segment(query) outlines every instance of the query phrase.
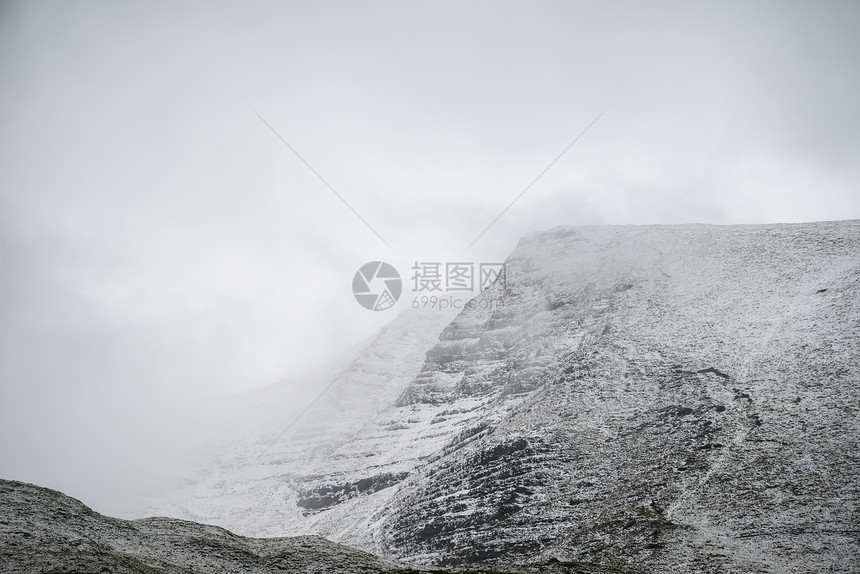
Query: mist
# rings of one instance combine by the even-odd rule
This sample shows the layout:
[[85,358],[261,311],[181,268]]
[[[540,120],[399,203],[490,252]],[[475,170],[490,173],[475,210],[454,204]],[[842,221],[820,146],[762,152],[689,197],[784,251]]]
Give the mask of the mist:
[[[393,309],[375,313],[358,306],[351,292],[353,274],[365,261],[388,260],[405,278],[414,261],[503,261],[523,234],[560,225],[683,223],[741,224],[860,218],[860,107],[857,103],[860,6],[856,2],[578,3],[546,2],[384,2],[104,3],[7,2],[0,6],[0,459],[0,476],[57,488],[108,514],[128,514],[127,502],[181,467],[217,405],[252,389],[331,365],[411,305],[407,292]],[[534,179],[597,117],[597,121],[540,178]],[[315,395],[311,387],[291,397],[296,409]],[[486,227],[534,181],[494,224]]]

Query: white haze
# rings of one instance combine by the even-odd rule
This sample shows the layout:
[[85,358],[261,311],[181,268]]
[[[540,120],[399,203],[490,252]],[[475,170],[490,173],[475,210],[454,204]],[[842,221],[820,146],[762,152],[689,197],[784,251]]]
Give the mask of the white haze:
[[[105,512],[116,513],[182,461],[184,438],[206,427],[198,420],[218,398],[308,371],[369,336],[398,312],[368,313],[351,296],[351,276],[363,262],[384,258],[406,274],[413,261],[501,261],[526,232],[562,224],[789,222],[860,217],[859,3],[782,2],[354,2],[27,2],[0,3],[0,476],[58,488]],[[602,110],[602,118],[467,252],[463,248]],[[390,250],[265,126],[257,113],[273,126],[394,249]],[[409,306],[408,289],[397,309]]]

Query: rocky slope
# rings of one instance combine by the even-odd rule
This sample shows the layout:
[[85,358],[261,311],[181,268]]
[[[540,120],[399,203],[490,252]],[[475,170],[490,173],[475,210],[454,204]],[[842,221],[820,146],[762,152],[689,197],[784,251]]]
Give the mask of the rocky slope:
[[[525,238],[509,260],[505,308],[489,313],[465,313],[447,328],[424,368],[400,400],[410,404],[437,404],[446,409],[466,401],[482,400],[468,444],[455,440],[379,510],[389,554],[444,563],[489,559],[572,558],[611,564],[636,564],[662,572],[856,572],[860,556],[860,456],[860,377],[855,367],[860,357],[860,224],[848,223],[723,228],[702,226],[585,229],[563,228]],[[484,410],[497,411],[508,405],[506,417],[484,428]]]
[[[301,429],[259,460],[238,456],[222,461],[206,481],[178,494],[172,509],[255,534],[316,533],[370,551],[422,564],[524,561],[583,561],[662,572],[852,572],[860,561],[860,455],[860,250],[860,221],[790,225],[559,228],[525,237],[507,262],[507,279],[479,297],[497,304],[465,310],[442,333],[412,377],[393,379],[381,407],[350,418],[347,403],[329,404],[314,421],[349,418],[351,431],[323,444]],[[354,392],[380,378],[390,364],[369,360],[376,378],[349,373]]]
[[68,572],[158,573],[177,572],[309,572],[342,571],[368,573],[405,571],[406,567],[395,562],[343,547],[317,537],[266,539],[243,538],[221,528],[166,518],[156,518],[128,521],[101,516],[79,502],[58,492],[19,482],[0,481],[0,568],[5,573]]
[[262,574],[278,572],[307,573],[412,574],[454,572],[518,573],[549,572],[577,574],[609,574],[621,571],[586,565],[553,563],[540,568],[515,566],[448,570],[416,568],[339,545],[318,537],[260,539],[237,536],[221,528],[166,518],[153,518],[129,521],[106,517],[96,513],[78,501],[55,491],[19,482],[0,480],[0,571],[6,574],[29,574],[47,572],[137,574],[253,573]]

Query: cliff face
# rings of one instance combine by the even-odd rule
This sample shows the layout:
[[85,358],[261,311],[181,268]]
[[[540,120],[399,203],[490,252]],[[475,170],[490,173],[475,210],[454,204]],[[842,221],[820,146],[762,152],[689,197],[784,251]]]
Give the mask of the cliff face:
[[[183,501],[188,512],[204,507],[211,520],[236,517],[235,502],[221,496],[241,486],[249,492],[246,525],[292,534],[317,533],[363,548],[419,563],[452,564],[479,561],[586,561],[663,572],[849,572],[860,562],[860,482],[860,373],[860,221],[794,225],[559,228],[525,237],[507,261],[507,280],[479,296],[490,304],[467,309],[446,327],[413,374],[388,387],[387,401],[314,457],[301,456],[294,437],[257,464],[230,462],[231,473],[215,472],[207,490]],[[363,378],[358,371],[350,379],[360,390]]]

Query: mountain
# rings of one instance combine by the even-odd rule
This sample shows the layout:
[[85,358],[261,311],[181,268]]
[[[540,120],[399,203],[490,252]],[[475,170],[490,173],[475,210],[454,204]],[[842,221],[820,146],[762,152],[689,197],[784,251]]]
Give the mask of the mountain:
[[309,573],[334,572],[349,574],[410,574],[458,572],[526,574],[540,572],[580,574],[609,574],[621,571],[586,565],[551,563],[542,568],[506,566],[448,570],[417,568],[339,545],[318,537],[273,538],[269,539],[241,537],[221,528],[167,518],[152,518],[128,521],[102,516],[76,500],[55,491],[20,482],[0,480],[0,570],[5,574],[30,574],[41,572],[140,574],[208,574],[216,572],[228,574]]
[[0,564],[4,573],[67,572],[112,572],[118,574],[138,574],[210,572],[309,572],[332,571],[370,573],[407,571],[406,566],[337,545],[317,537],[266,539],[243,538],[220,528],[165,518],[154,518],[130,521],[109,518],[96,513],[78,501],[55,491],[19,482],[0,480]]
[[[366,343],[359,353],[339,369],[324,369],[295,381],[286,381],[265,388],[237,401],[233,412],[221,418],[227,422],[203,450],[211,456],[199,456],[195,473],[180,485],[160,495],[160,499],[138,513],[142,515],[158,514],[218,525],[248,536],[288,536],[311,533],[333,536],[329,529],[312,530],[306,523],[313,518],[312,499],[298,505],[304,492],[323,482],[360,482],[364,489],[379,489],[379,485],[403,476],[414,467],[422,453],[394,451],[390,434],[399,424],[390,418],[390,407],[423,366],[426,350],[434,345],[444,327],[454,318],[452,313],[419,313],[405,312]],[[368,478],[375,486],[363,487]]]
[[[860,373],[860,221],[784,225],[563,227],[525,237],[507,260],[505,278],[483,293],[436,337],[413,314],[401,317],[388,328],[424,333],[386,356],[386,340],[377,339],[305,418],[265,452],[232,453],[211,466],[207,479],[175,493],[170,511],[251,534],[284,535],[317,534],[364,550],[418,564],[446,565],[495,562],[565,563],[579,561],[658,572],[857,572],[860,561]],[[351,400],[371,405],[352,411]]]

